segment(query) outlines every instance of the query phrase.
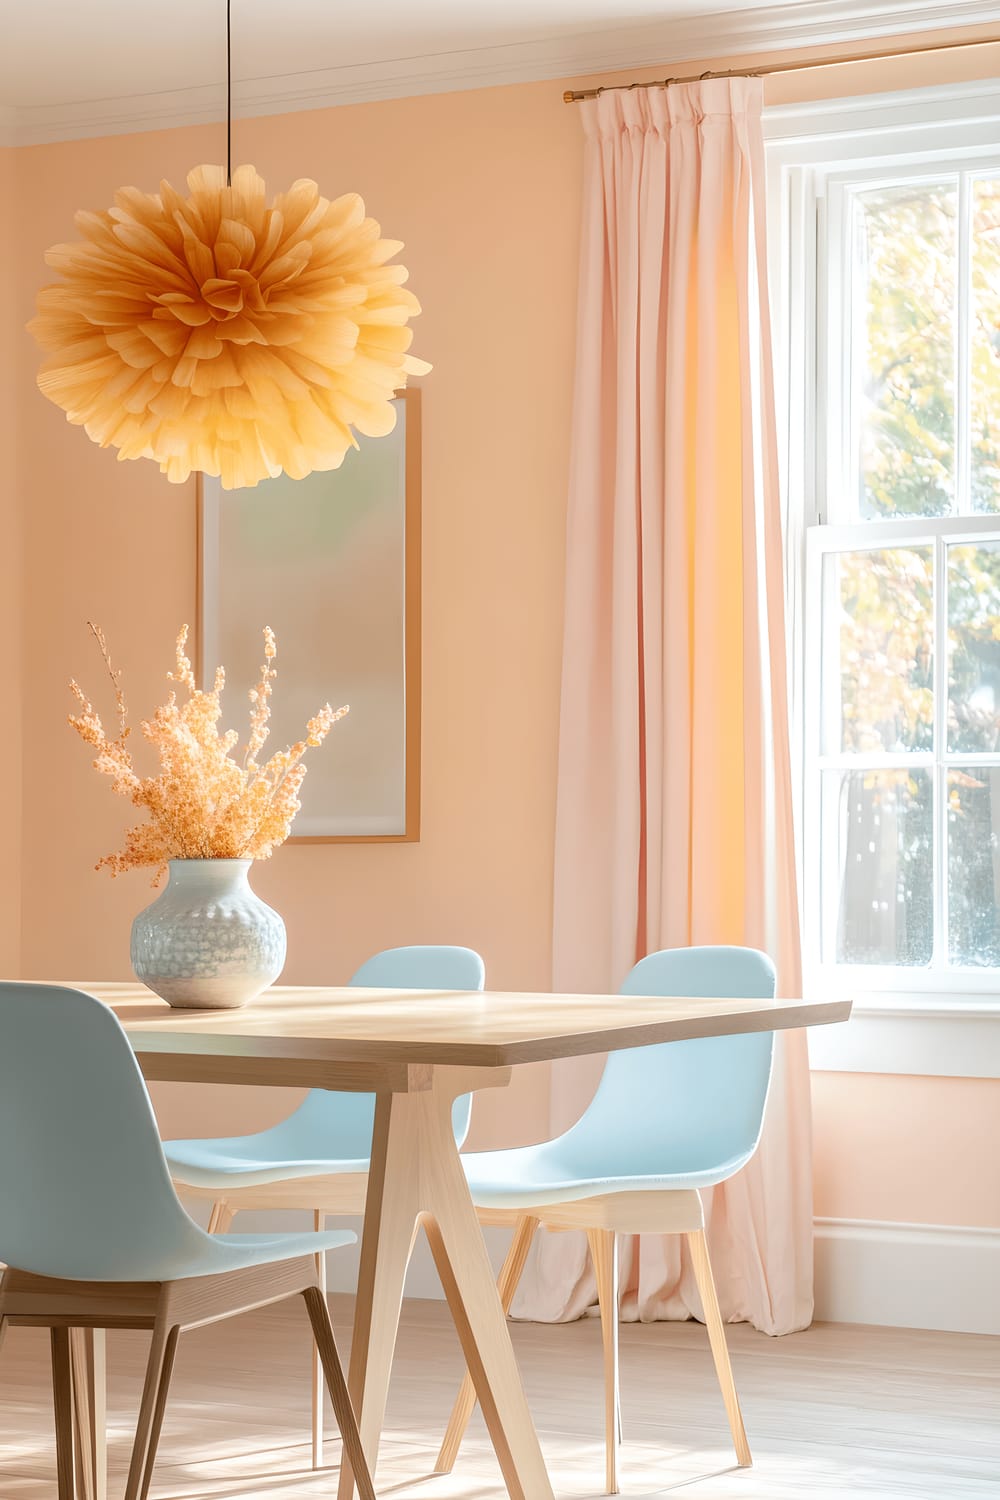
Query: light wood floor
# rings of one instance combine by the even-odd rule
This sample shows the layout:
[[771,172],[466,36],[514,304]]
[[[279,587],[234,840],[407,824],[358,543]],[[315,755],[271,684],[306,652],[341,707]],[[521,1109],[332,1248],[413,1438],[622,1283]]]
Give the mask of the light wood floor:
[[[622,1374],[624,1417],[623,1492],[634,1497],[671,1496],[679,1500],[804,1500],[808,1497],[906,1497],[910,1500],[1000,1498],[1000,1338],[829,1325],[774,1341],[740,1325],[728,1331],[756,1467],[735,1471],[703,1327],[688,1323],[622,1327]],[[291,1303],[182,1338],[151,1500],[314,1500],[335,1495],[334,1475],[309,1471],[309,1341],[304,1313]],[[505,1491],[478,1413],[452,1477],[427,1478],[462,1366],[443,1304],[410,1300],[406,1305],[377,1483],[380,1496],[401,1500],[502,1500]],[[558,1500],[602,1494],[603,1468],[599,1325],[586,1320],[565,1326],[512,1325],[515,1342]],[[10,1333],[0,1358],[0,1497],[4,1500],[53,1500],[55,1479],[46,1333],[18,1328]],[[112,1500],[121,1493],[144,1356],[143,1335],[111,1334]],[[344,1353],[351,1301],[334,1297],[332,1312]],[[328,1462],[337,1464],[338,1442],[329,1442]]]

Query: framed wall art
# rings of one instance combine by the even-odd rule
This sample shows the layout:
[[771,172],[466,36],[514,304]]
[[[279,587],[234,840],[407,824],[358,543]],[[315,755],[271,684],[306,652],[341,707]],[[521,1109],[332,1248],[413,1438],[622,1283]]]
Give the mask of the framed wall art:
[[397,423],[390,436],[361,440],[339,469],[294,481],[283,475],[246,490],[222,491],[219,481],[202,476],[199,498],[199,606],[198,659],[203,682],[221,661],[226,666],[225,721],[245,733],[248,692],[258,676],[264,625],[274,628],[278,646],[269,750],[293,742],[320,703],[350,704],[350,713],[309,760],[293,841],[416,841],[419,836],[420,752],[420,392],[410,389],[396,397]]

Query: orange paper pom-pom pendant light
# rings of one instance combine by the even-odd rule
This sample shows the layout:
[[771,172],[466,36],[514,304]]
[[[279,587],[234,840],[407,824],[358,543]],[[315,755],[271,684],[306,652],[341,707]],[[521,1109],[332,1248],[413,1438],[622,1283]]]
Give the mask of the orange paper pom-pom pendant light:
[[[152,458],[171,482],[184,482],[194,470],[219,477],[225,489],[249,486],[283,471],[293,478],[338,467],[358,434],[375,437],[391,432],[396,417],[391,398],[411,374],[431,368],[407,353],[413,335],[407,324],[421,306],[404,285],[408,272],[392,260],[402,245],[384,238],[357,195],[323,198],[316,183],[301,179],[268,204],[264,182],[253,167],[199,167],[188,175],[186,197],[164,181],[157,195],[123,187],[109,210],[76,215],[81,241],[51,248],[45,259],[64,279],[41,290],[30,330],[49,355],[39,374],[38,387],[98,444],[117,448],[120,459]],[[227,144],[231,130],[231,105],[227,102]]]

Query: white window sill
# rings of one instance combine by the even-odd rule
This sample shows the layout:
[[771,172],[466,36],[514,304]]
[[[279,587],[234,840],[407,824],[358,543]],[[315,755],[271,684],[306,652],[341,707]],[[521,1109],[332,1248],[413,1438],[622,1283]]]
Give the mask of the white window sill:
[[852,1017],[844,1024],[812,1028],[809,1034],[810,1063],[813,1070],[974,1078],[1000,1079],[1000,993],[959,994],[860,992],[855,993]]

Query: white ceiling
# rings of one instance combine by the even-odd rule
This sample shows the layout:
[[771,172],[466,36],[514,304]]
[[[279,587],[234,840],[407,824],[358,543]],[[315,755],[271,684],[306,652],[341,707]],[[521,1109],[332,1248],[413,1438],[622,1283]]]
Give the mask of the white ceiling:
[[[237,112],[256,113],[643,66],[732,51],[852,39],[940,25],[976,24],[1000,19],[998,0],[789,0],[762,6],[751,0],[352,0],[233,0],[233,57]],[[0,57],[0,124],[7,140],[25,143],[218,118],[223,100],[225,0],[0,0],[4,44]]]

